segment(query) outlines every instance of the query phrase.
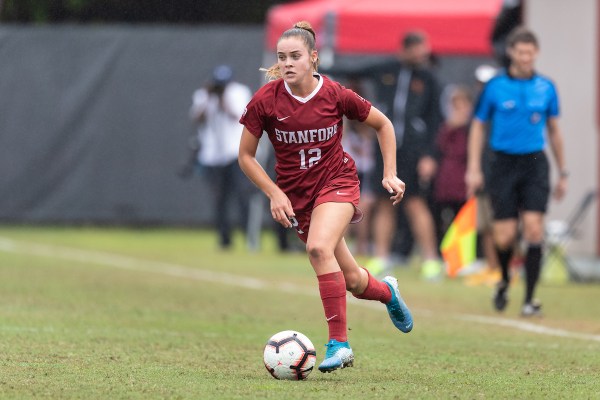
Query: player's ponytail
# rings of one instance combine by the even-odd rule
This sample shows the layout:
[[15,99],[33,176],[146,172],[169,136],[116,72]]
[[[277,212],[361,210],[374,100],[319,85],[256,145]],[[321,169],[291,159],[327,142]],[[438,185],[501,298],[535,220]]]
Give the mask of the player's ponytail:
[[[315,51],[316,36],[315,32],[310,23],[306,21],[299,21],[290,29],[286,30],[279,39],[280,40],[291,37],[300,37],[308,48],[309,55],[314,49]],[[265,72],[266,78],[268,80],[274,80],[282,77],[282,73],[277,63],[268,68],[261,68],[260,70]],[[316,73],[318,70],[319,60],[318,57],[313,63],[313,68]]]
[[268,68],[262,68],[262,66],[259,70],[263,72],[265,72],[265,79],[268,81],[274,80],[278,79],[282,77],[282,73],[281,72],[278,64],[277,63]]

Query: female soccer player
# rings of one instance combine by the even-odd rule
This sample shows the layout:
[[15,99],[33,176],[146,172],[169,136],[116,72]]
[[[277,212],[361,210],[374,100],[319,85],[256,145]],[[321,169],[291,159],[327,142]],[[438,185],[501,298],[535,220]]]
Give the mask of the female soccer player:
[[[413,328],[412,315],[399,294],[397,280],[389,275],[379,282],[354,259],[343,237],[348,224],[358,222],[363,214],[357,207],[360,193],[355,163],[343,149],[341,143],[343,117],[361,121],[376,130],[385,165],[382,183],[394,205],[400,202],[406,185],[396,176],[395,137],[392,122],[369,102],[343,86],[317,73],[318,55],[315,45],[315,33],[309,23],[302,21],[283,33],[277,44],[277,63],[266,71],[269,82],[256,92],[239,122],[244,125],[239,154],[239,162],[242,169],[252,182],[269,198],[272,217],[286,228],[294,227],[301,239],[305,242],[309,260],[316,274],[329,332],[326,355],[319,368],[323,373],[353,365],[354,356],[347,339],[346,308],[346,289],[359,299],[377,300],[385,304],[391,319],[397,328],[406,333]],[[263,132],[267,133],[275,151],[277,184],[271,179],[255,158],[258,144]]]

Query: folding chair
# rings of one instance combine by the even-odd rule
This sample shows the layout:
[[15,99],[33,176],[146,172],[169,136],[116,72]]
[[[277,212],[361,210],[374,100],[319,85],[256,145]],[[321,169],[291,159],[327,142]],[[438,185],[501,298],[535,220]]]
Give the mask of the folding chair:
[[597,192],[595,189],[587,192],[568,218],[564,221],[549,221],[546,226],[546,259],[543,266],[551,265],[553,263],[557,263],[566,267],[570,279],[574,281],[580,282],[585,280],[569,260],[565,253],[566,246],[570,240],[578,235],[578,228],[591,205],[597,197]]

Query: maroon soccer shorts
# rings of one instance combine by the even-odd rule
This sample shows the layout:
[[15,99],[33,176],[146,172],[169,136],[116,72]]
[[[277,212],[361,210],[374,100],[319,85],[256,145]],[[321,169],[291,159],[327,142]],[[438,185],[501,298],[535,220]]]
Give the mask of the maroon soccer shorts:
[[357,223],[361,221],[363,217],[363,213],[358,207],[360,196],[360,189],[358,181],[352,182],[345,180],[341,182],[335,180],[319,191],[314,202],[312,209],[308,212],[296,212],[295,220],[292,218],[291,220],[301,240],[305,243],[307,242],[309,228],[313,209],[319,205],[327,202],[350,203],[354,206],[355,212],[350,223]]

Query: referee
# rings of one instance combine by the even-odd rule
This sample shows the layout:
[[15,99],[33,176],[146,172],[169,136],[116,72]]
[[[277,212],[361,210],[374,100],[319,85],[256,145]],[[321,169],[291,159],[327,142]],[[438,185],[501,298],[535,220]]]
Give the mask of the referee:
[[522,226],[522,237],[527,245],[525,261],[526,289],[521,315],[527,317],[541,315],[541,304],[533,298],[540,273],[544,233],[544,220],[550,193],[549,163],[545,153],[546,144],[548,140],[558,169],[558,181],[553,193],[556,199],[560,200],[566,192],[568,173],[565,166],[562,134],[558,124],[559,102],[555,86],[551,80],[535,71],[534,66],[539,50],[537,38],[532,32],[522,27],[513,30],[507,39],[507,53],[510,59],[510,65],[487,83],[477,105],[469,136],[467,173],[465,177],[468,195],[472,195],[484,185],[481,162],[486,124],[490,124],[490,146],[493,152],[490,162],[490,175],[486,184],[491,200],[494,213],[493,234],[497,253],[502,272],[502,279],[497,285],[493,300],[495,309],[501,312],[506,307],[509,282],[509,265],[518,236],[519,218]]

